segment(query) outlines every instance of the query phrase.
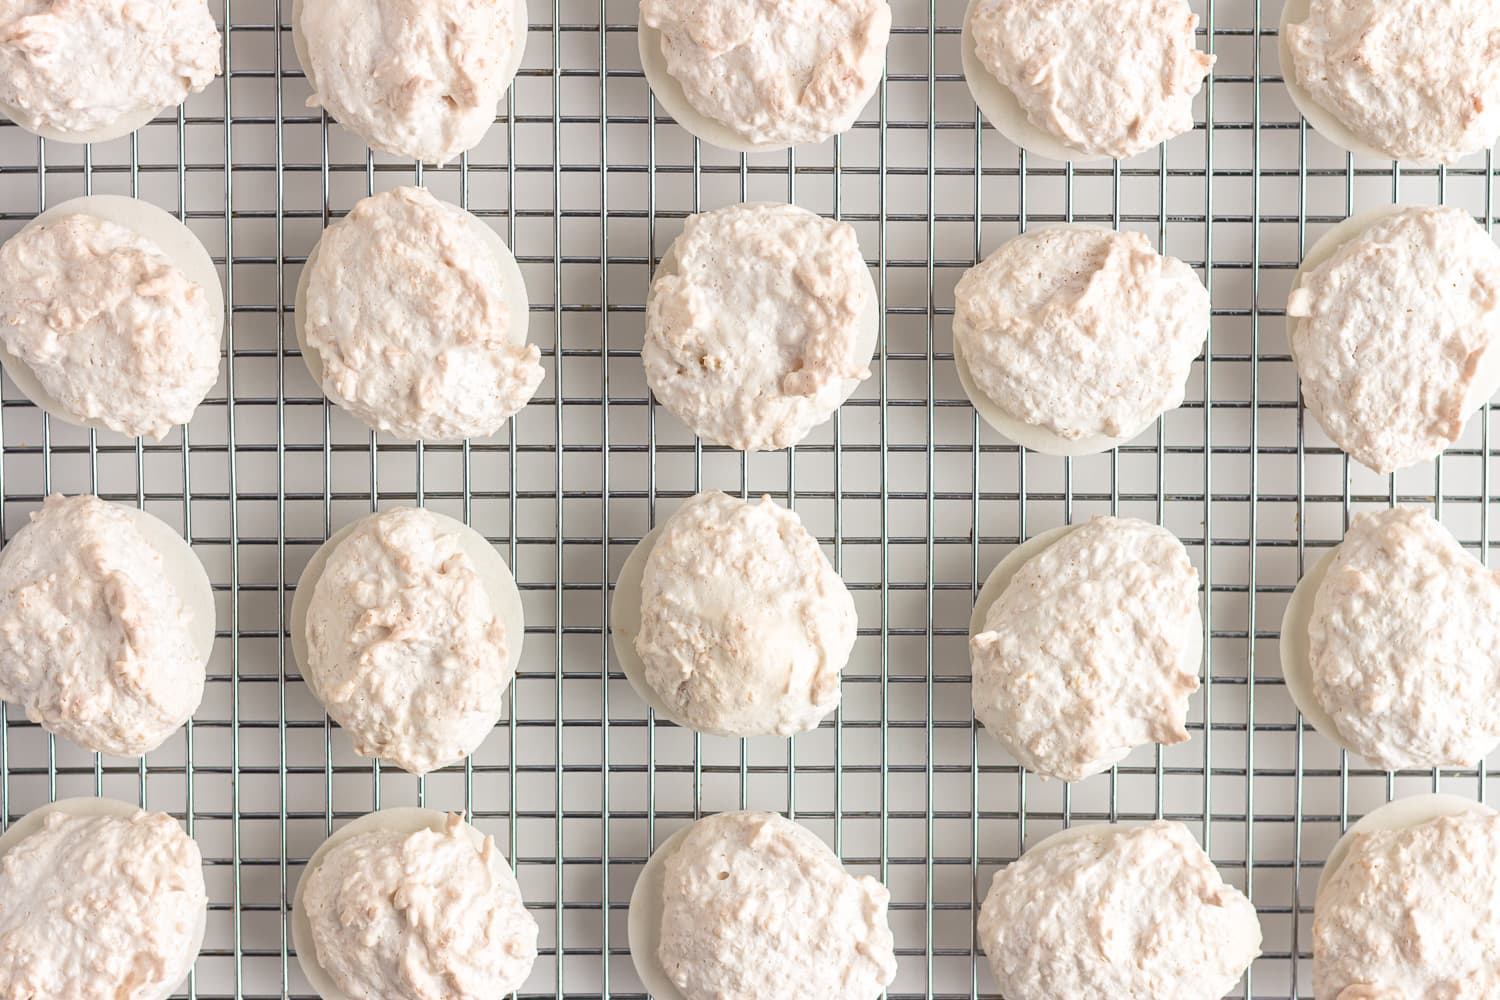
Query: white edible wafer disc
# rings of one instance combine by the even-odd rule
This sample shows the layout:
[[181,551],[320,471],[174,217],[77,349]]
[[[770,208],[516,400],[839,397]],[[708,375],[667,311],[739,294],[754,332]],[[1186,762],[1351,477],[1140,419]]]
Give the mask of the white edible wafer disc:
[[[42,829],[46,817],[53,812],[60,812],[69,816],[83,818],[106,817],[130,818],[144,811],[133,804],[109,798],[75,797],[61,800],[39,807],[11,825],[4,835],[0,837],[0,857],[4,856],[22,840]],[[207,907],[198,916],[193,933],[191,950],[186,953],[186,961],[171,969],[165,980],[172,985],[155,993],[144,996],[141,1000],[167,1000],[177,991],[176,987],[186,980],[201,950],[206,931]]]
[[[972,405],[989,426],[1022,447],[1043,454],[1062,457],[1087,455],[1104,452],[1135,439],[1155,424],[1162,415],[1157,415],[1129,433],[1118,436],[1088,435],[1075,439],[1065,438],[1046,428],[1017,419],[979,389],[973,378],[963,351],[959,345],[959,338],[955,335],[953,346],[954,359],[960,383]],[[1055,223],[1036,226],[1017,237],[1054,229],[1070,229],[1111,231],[1108,227],[1090,223]]]
[[[381,831],[410,835],[426,830],[441,832],[446,828],[448,814],[439,810],[410,807],[377,810],[352,821],[329,836],[310,858],[300,877],[294,899],[292,915],[292,931],[297,960],[305,976],[323,1000],[355,1000],[340,990],[318,961],[311,925],[304,907],[303,894],[310,875],[316,870],[334,847],[359,834]],[[462,830],[477,850],[482,850],[485,838],[482,832],[465,821]]]
[[1313,129],[1335,145],[1357,155],[1386,161],[1394,159],[1390,153],[1376,149],[1354,133],[1331,111],[1319,103],[1298,81],[1293,55],[1288,40],[1288,25],[1302,23],[1310,16],[1311,0],[1285,0],[1278,28],[1278,56],[1286,88],[1295,106]]
[[[515,42],[509,55],[504,75],[505,85],[504,91],[508,94],[509,89],[523,62],[526,44],[529,36],[529,9],[527,0],[514,0],[514,11],[512,17],[515,36]],[[319,92],[314,72],[307,50],[300,23],[300,16],[305,0],[293,0],[291,18],[293,46],[300,66],[309,86],[314,93]],[[495,111],[498,116],[498,103]]]
[[[445,515],[427,511],[441,522],[444,533],[455,535],[462,549],[468,556],[489,597],[492,610],[505,628],[508,651],[508,668],[513,676],[520,662],[524,633],[524,612],[518,588],[513,575],[499,551],[474,529]],[[310,662],[307,635],[307,615],[319,580],[332,553],[358,526],[376,514],[369,514],[339,530],[314,552],[298,581],[291,608],[290,631],[293,652],[304,679],[315,696],[322,700]]]
[[[873,362],[880,334],[881,314],[878,290],[873,277],[866,266],[865,270],[869,285],[866,306],[860,317],[860,325],[855,347],[855,357],[868,364]],[[652,303],[654,299],[657,280],[662,277],[679,275],[676,238],[660,258],[649,288],[646,301],[646,313],[649,318]],[[849,379],[845,401],[858,388],[859,380]],[[751,202],[744,205],[778,204],[765,202]]]
[[[21,234],[34,227],[57,222],[74,215],[87,215],[123,226],[149,242],[173,263],[186,277],[209,295],[216,314],[224,313],[224,297],[218,271],[204,246],[186,225],[162,209],[140,199],[116,195],[93,195],[66,201],[40,214],[22,229]],[[84,418],[71,412],[53,395],[44,388],[28,366],[8,351],[0,341],[0,361],[13,382],[32,402],[52,416],[71,424],[103,431],[112,430],[100,420]]]
[[[503,285],[502,291],[509,313],[508,336],[517,345],[525,344],[528,332],[530,303],[523,276],[515,257],[498,232],[474,215],[444,201],[445,206],[461,211],[469,226],[493,252],[501,270]],[[294,326],[296,338],[306,367],[321,391],[323,385],[324,367],[320,352],[308,345],[304,328],[307,292],[311,274],[318,257],[322,242],[321,238],[309,254],[301,270],[294,297]],[[441,439],[424,439],[429,443],[452,443]]]
[[1014,145],[1027,152],[1061,162],[1083,164],[1103,162],[1112,159],[1105,155],[1083,153],[1066,144],[1053,134],[1032,123],[1011,90],[999,81],[980,60],[972,35],[971,22],[976,6],[984,0],[970,0],[963,19],[961,37],[961,61],[966,81],[976,104],[996,130]]
[[1350,827],[1332,849],[1320,875],[1317,890],[1317,898],[1321,897],[1323,888],[1346,859],[1356,833],[1407,829],[1437,818],[1474,813],[1492,815],[1496,810],[1483,803],[1453,795],[1429,793],[1411,797],[1394,800],[1372,811]]

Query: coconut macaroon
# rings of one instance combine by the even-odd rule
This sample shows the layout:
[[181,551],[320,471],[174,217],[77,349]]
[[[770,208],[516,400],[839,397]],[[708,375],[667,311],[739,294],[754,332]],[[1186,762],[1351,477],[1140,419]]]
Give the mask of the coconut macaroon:
[[1426,512],[1412,507],[1357,514],[1343,541],[1302,578],[1288,606],[1281,633],[1281,657],[1290,692],[1304,715],[1328,738],[1385,769],[1473,765],[1500,743],[1500,580]]
[[516,877],[493,840],[456,816],[423,809],[394,809],[369,814],[335,834],[311,858],[296,892],[293,927],[299,963],[324,1000],[378,997],[384,1000],[486,1000],[508,995],[522,987],[537,957],[538,924],[526,909]]
[[203,246],[185,225],[149,203],[122,196],[93,196],[69,201],[40,215],[0,247],[0,357],[13,381],[32,401],[54,416],[81,426],[161,439],[174,425],[187,423],[218,379],[224,319],[223,297],[217,271]]
[[877,879],[849,875],[829,847],[809,830],[773,812],[730,812],[704,818],[671,837],[653,855],[640,876],[630,902],[629,939],[633,962],[648,991],[664,1000],[722,1000],[726,998],[874,1000],[894,978],[897,968],[887,910],[891,894]]
[[852,226],[786,204],[740,204],[688,217],[684,230],[662,259],[649,294],[642,356],[648,383],[658,400],[702,438],[746,451],[775,450],[794,445],[831,416],[869,373],[879,327],[878,298]]
[[1142,234],[1072,226],[1031,231],[1008,241],[963,275],[956,287],[953,327],[955,359],[962,384],[981,416],[998,431],[1025,447],[1052,454],[1082,454],[1104,450],[1135,437],[1166,411],[1181,405],[1192,366],[1208,333],[1211,309],[1207,290],[1185,262],[1157,254]]
[[461,761],[481,744],[503,712],[504,697],[519,660],[524,628],[519,592],[503,558],[481,535],[456,520],[421,509],[397,508],[364,517],[333,536],[312,558],[300,579],[292,609],[292,639],[307,683],[332,718],[351,735],[356,753],[386,759],[416,775]]
[[105,141],[123,136],[147,124],[158,113],[181,104],[189,94],[204,90],[219,74],[221,38],[206,0],[0,0],[0,112],[28,131],[49,139],[80,143]]
[[132,1000],[166,1000],[187,976],[201,947],[206,924],[207,896],[200,850],[174,818],[109,799],[69,799],[37,809],[13,825],[0,842],[0,995],[7,997],[128,997]]
[[20,705],[32,721],[90,751],[138,757],[158,747],[192,715],[202,699],[215,630],[214,603],[208,576],[189,546],[167,525],[143,511],[107,503],[92,496],[51,496],[0,552],[0,699]]
[[1395,207],[1352,218],[1323,237],[1306,256],[1287,303],[1288,338],[1308,408],[1334,442],[1351,457],[1377,472],[1386,473],[1432,458],[1461,436],[1468,415],[1492,396],[1500,382],[1500,248],[1463,210],[1452,207]]
[[1423,164],[1451,163],[1492,146],[1500,134],[1500,8],[1486,0],[1291,0],[1284,7],[1280,30],[1281,60],[1290,94],[1307,121],[1334,144],[1359,154]]
[[1093,825],[1067,829],[1044,840],[995,875],[978,917],[978,936],[1001,992],[1010,1000],[1115,1000],[1122,997],[1151,997],[1155,1000],[1205,1000],[1226,995],[1260,953],[1262,936],[1254,905],[1226,882],[1183,824],[1160,820],[1141,826]]
[[327,228],[308,260],[298,287],[297,332],[308,367],[330,398],[371,428],[407,440],[450,441],[494,434],[533,397],[544,376],[538,347],[526,343],[528,304],[525,287],[514,258],[494,230],[462,209],[439,201],[421,187],[401,187],[360,200],[346,217]]
[[791,735],[812,729],[840,703],[840,672],[847,663],[856,637],[857,618],[852,596],[798,516],[767,498],[753,504],[710,490],[690,499],[636,547],[620,573],[611,612],[611,631],[618,658],[633,686],[655,710],[677,724],[702,732],[726,736]]
[[494,121],[499,105],[521,64],[528,22],[526,0],[297,0],[292,12],[293,36],[299,60],[313,91],[307,106],[324,108],[330,116],[378,151],[441,165],[480,144]]
[[849,129],[880,83],[892,16],[886,0],[682,0],[641,0],[638,42],[643,68],[655,96],[677,123],[702,140],[733,151],[767,150],[820,141]]
[[972,696],[976,717],[1019,763],[1042,776],[1073,782],[1108,769],[1140,744],[1181,744],[1189,738],[1185,725],[1189,696],[1197,689],[1203,637],[1196,572],[1182,543],[1168,530],[1133,519],[1108,517],[1038,535],[998,565],[982,590],[971,621]]
[[1429,795],[1395,801],[1362,819],[1334,849],[1318,887],[1313,928],[1313,996],[1319,1000],[1358,1000],[1362,998],[1459,998],[1473,1000],[1500,995],[1500,969],[1494,958],[1500,950],[1500,871],[1493,862],[1500,851],[1500,817],[1487,807],[1450,796]]
[[1021,148],[1057,159],[1128,158],[1193,129],[1193,103],[1215,58],[1196,49],[1197,17],[1182,0],[972,0],[964,22],[963,53],[965,75],[978,105],[998,131]]

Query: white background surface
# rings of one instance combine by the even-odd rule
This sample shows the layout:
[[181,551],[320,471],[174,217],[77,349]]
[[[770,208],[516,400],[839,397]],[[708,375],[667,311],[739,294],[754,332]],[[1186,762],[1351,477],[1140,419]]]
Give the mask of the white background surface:
[[[412,166],[380,157],[309,109],[287,30],[289,0],[213,0],[229,30],[229,76],[137,136],[84,151],[0,127],[0,234],[10,235],[42,208],[86,192],[135,193],[187,218],[224,270],[234,321],[223,378],[189,428],[157,446],[45,422],[7,382],[0,417],[4,533],[14,533],[47,490],[98,491],[186,526],[217,587],[220,631],[206,698],[192,726],[142,763],[89,756],[7,712],[0,745],[2,811],[11,821],[53,796],[106,793],[185,814],[210,863],[212,911],[196,996],[310,996],[292,955],[286,914],[302,864],[332,828],[378,804],[468,808],[514,861],[545,948],[524,995],[640,995],[626,951],[625,902],[648,851],[698,813],[743,806],[788,810],[835,844],[851,867],[883,877],[893,892],[901,997],[992,995],[992,981],[972,942],[974,903],[996,867],[1067,821],[1183,818],[1259,908],[1266,944],[1247,986],[1256,997],[1310,996],[1311,903],[1320,865],[1345,823],[1393,795],[1431,789],[1478,797],[1483,773],[1373,773],[1300,724],[1279,678],[1276,625],[1304,558],[1340,537],[1349,512],[1398,500],[1431,505],[1466,544],[1488,543],[1489,437],[1480,418],[1443,461],[1384,478],[1348,464],[1299,412],[1281,311],[1300,250],[1345,214],[1392,201],[1457,203],[1490,217],[1494,173],[1486,156],[1441,173],[1346,157],[1300,124],[1279,80],[1275,0],[1194,0],[1219,61],[1198,113],[1213,125],[1119,166],[1067,169],[1025,159],[980,121],[958,70],[960,0],[896,0],[888,83],[842,142],[743,159],[702,146],[653,111],[637,59],[633,0],[533,2],[524,69],[492,132],[464,164],[421,172],[421,183],[479,213],[507,237],[523,266],[548,376],[535,402],[498,439],[422,450],[379,440],[324,402],[296,355],[290,306],[301,263],[324,224],[366,193],[415,180]],[[1110,510],[1164,522],[1185,540],[1207,583],[1209,683],[1193,703],[1189,744],[1135,754],[1115,772],[1067,787],[1025,776],[971,723],[965,634],[973,596],[988,570],[1022,537]],[[608,653],[606,586],[638,537],[700,486],[776,495],[821,535],[857,597],[862,630],[838,719],[792,742],[704,739],[650,720]],[[529,628],[509,715],[469,765],[417,780],[359,759],[306,691],[283,635],[291,593],[304,561],[326,535],[376,506],[420,502],[470,521],[508,555],[522,588]],[[874,378],[796,454],[742,456],[696,446],[681,424],[648,403],[638,352],[649,271],[690,212],[742,199],[782,199],[853,222],[884,294],[885,335]],[[962,270],[1024,225],[1071,216],[1134,228],[1201,269],[1211,283],[1215,328],[1184,407],[1119,453],[1071,460],[1024,455],[979,424],[959,389],[951,360],[951,290]]]

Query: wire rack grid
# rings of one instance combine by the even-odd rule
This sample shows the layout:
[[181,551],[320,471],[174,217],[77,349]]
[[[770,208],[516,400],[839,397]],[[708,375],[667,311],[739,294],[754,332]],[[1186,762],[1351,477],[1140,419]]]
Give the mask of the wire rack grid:
[[[892,997],[993,997],[995,988],[972,934],[976,905],[996,867],[1065,823],[1169,817],[1185,821],[1261,913],[1265,947],[1235,996],[1309,997],[1311,894],[1326,852],[1351,819],[1395,795],[1430,788],[1484,797],[1487,769],[1397,775],[1364,769],[1302,723],[1283,688],[1275,647],[1280,611],[1309,554],[1339,539],[1353,510],[1399,502],[1428,504],[1464,542],[1490,555],[1490,408],[1437,463],[1385,478],[1353,466],[1302,416],[1280,308],[1301,252],[1324,228],[1357,210],[1393,201],[1461,203],[1492,226],[1495,166],[1489,154],[1448,170],[1411,170],[1347,157],[1302,125],[1280,82],[1276,0],[1197,0],[1203,44],[1219,59],[1199,104],[1199,129],[1129,163],[1078,169],[1026,158],[981,122],[957,68],[962,0],[892,0],[896,23],[881,91],[851,133],[816,147],[740,158],[695,143],[654,107],[638,63],[632,0],[532,0],[525,65],[487,140],[456,165],[436,170],[379,157],[313,110],[289,40],[290,0],[212,0],[226,34],[224,79],[129,139],[78,149],[0,127],[0,227],[7,236],[45,207],[84,193],[128,192],[179,213],[221,265],[231,318],[222,381],[190,425],[156,445],[48,421],[7,382],[0,405],[0,509],[7,538],[50,491],[91,492],[143,506],[184,530],[215,581],[220,629],[203,707],[181,734],[140,762],[88,755],[0,707],[0,824],[58,796],[108,794],[181,815],[208,861],[210,928],[187,997],[313,997],[292,952],[287,916],[302,864],[333,827],[382,804],[464,809],[505,848],[542,930],[542,954],[522,996],[641,996],[626,950],[625,903],[650,848],[698,815],[737,806],[784,810],[826,837],[849,866],[889,884],[900,967]],[[964,632],[973,598],[990,567],[1021,538],[1106,511],[1168,525],[1187,543],[1204,581],[1206,659],[1186,745],[1140,750],[1109,773],[1068,787],[1022,774],[972,722]],[[294,350],[292,297],[300,267],[324,226],[369,192],[414,181],[490,220],[522,261],[548,377],[537,399],[496,439],[423,448],[375,438],[324,400]],[[610,582],[632,545],[683,498],[708,487],[788,502],[823,540],[856,597],[862,629],[836,718],[792,741],[702,738],[653,720],[612,661],[606,627]],[[306,690],[286,642],[289,600],[305,559],[334,530],[371,508],[420,503],[472,522],[506,553],[522,588],[529,627],[507,717],[470,761],[420,780],[359,758]],[[750,457],[702,445],[650,401],[638,356],[649,273],[688,213],[746,199],[784,199],[855,225],[885,306],[875,373],[831,423],[794,451]],[[1067,461],[1023,453],[981,425],[956,384],[949,332],[953,283],[978,258],[1028,225],[1076,218],[1137,230],[1197,267],[1213,293],[1214,325],[1185,403],[1130,446]]]

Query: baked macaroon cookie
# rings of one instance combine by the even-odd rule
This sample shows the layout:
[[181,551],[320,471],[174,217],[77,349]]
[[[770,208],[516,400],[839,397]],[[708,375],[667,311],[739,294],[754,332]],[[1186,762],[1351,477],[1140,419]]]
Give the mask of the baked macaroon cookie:
[[364,517],[334,534],[310,559],[299,581],[292,606],[291,631],[294,652],[308,686],[334,720],[350,734],[357,754],[386,759],[417,776],[462,760],[481,744],[502,714],[505,694],[519,662],[524,631],[523,610],[515,581],[499,552],[477,531],[449,517],[417,508],[395,508]]
[[852,226],[785,204],[740,204],[691,216],[660,262],[647,299],[647,315],[642,354],[648,385],[661,403],[703,439],[747,451],[776,450],[800,443],[814,427],[827,421],[869,373],[879,331],[878,296]]
[[1262,937],[1255,908],[1235,887],[1225,883],[1213,863],[1182,823],[1160,820],[1140,826],[1100,824],[1068,828],[1047,838],[995,874],[978,917],[978,935],[1001,993],[1009,1000],[1118,1000],[1125,997],[1150,997],[1154,1000],[1207,1000],[1227,995],[1259,954]]
[[1328,858],[1317,889],[1313,930],[1313,996],[1318,1000],[1380,1000],[1384,998],[1448,998],[1474,1000],[1500,995],[1500,969],[1494,958],[1500,950],[1500,871],[1493,862],[1500,853],[1500,816],[1483,804],[1449,795],[1428,794],[1397,800],[1371,812],[1345,834]]
[[1472,766],[1500,744],[1500,580],[1424,510],[1395,508],[1356,515],[1342,543],[1321,558],[1299,583],[1287,607],[1280,638],[1281,658],[1289,692],[1305,717],[1326,737],[1384,769]]
[[525,286],[514,257],[495,231],[468,212],[438,200],[421,187],[401,187],[361,199],[345,217],[327,228],[304,264],[296,298],[297,337],[310,372],[331,399],[372,429],[406,440],[454,441],[494,434],[533,397],[544,376],[538,348],[526,342],[529,308]]
[[1290,0],[1283,7],[1279,33],[1280,59],[1289,93],[1308,123],[1333,144],[1357,154],[1422,164],[1451,163],[1492,146],[1500,134],[1500,7],[1486,0]]
[[656,850],[641,873],[630,900],[628,934],[632,960],[643,983],[657,1000],[726,1000],[731,997],[782,1000],[816,997],[828,1000],[874,1000],[894,978],[897,966],[887,914],[890,892],[876,879],[848,874],[833,851],[811,831],[773,812],[730,812],[707,817],[674,834]]
[[296,890],[292,926],[298,962],[323,1000],[427,1000],[486,1000],[507,996],[522,987],[537,957],[538,924],[526,909],[517,880],[494,841],[455,815],[419,808],[383,809],[359,818],[332,835],[309,860]]
[[215,634],[215,602],[206,572],[188,544],[171,527],[144,511],[102,501],[94,496],[51,496],[0,552],[0,699],[21,706],[30,720],[92,752],[137,757],[154,750],[186,722],[201,702]]
[[186,978],[201,948],[205,932],[208,902],[200,850],[175,818],[107,798],[75,798],[40,807],[12,825],[0,841],[0,996],[34,998],[129,998],[133,1000],[166,1000]]
[[953,326],[955,362],[965,391],[986,423],[1020,445],[1049,455],[1076,455],[1103,451],[1135,438],[1164,413],[1182,404],[1189,375],[1209,331],[1210,295],[1189,266],[1178,259],[1157,254],[1143,235],[1082,226],[1032,230],[1008,241],[963,275],[956,287]]
[[1190,739],[1185,726],[1189,696],[1198,688],[1203,639],[1197,574],[1182,543],[1168,530],[1130,518],[1104,517],[1042,533],[1019,547],[996,567],[980,592],[970,623],[973,704],[977,719],[1022,766],[1043,776],[1072,782],[1109,769],[1140,744],[1174,745]]
[[1287,334],[1307,407],[1331,439],[1352,458],[1376,472],[1387,473],[1433,458],[1461,436],[1467,418],[1500,388],[1500,246],[1462,210],[1454,207],[1391,207],[1351,218],[1330,230],[1306,255],[1287,302]]
[[707,143],[735,152],[775,150],[798,144],[820,142],[850,128],[881,82],[892,13],[884,0],[644,0],[639,5],[638,43],[643,69],[656,99],[680,126]]
[[1127,159],[1188,131],[1194,127],[1193,102],[1216,58],[1195,48],[1198,19],[1184,0],[971,0],[964,20],[961,51],[964,73],[975,101],[993,126],[1019,148],[1058,160]]
[[617,657],[635,690],[659,715],[694,731],[736,737],[765,735],[790,736],[815,728],[840,702],[840,672],[847,663],[856,638],[857,616],[851,594],[797,514],[765,498],[754,504],[712,490],[692,497],[637,545],[621,569],[611,608],[611,632]]
[[495,120],[500,103],[521,65],[528,25],[526,0],[295,0],[292,12],[293,39],[298,58],[312,91],[307,106],[324,108],[333,119],[378,151],[442,166],[480,143]]
[[71,200],[44,212],[0,247],[0,358],[13,382],[37,405],[56,418],[85,427],[160,439],[175,425],[186,424],[218,379],[225,306],[217,270],[204,247],[186,226],[161,209],[131,197],[100,195]]
[[217,77],[221,66],[221,38],[206,0],[0,0],[0,112],[28,131],[47,139],[76,143],[101,142],[127,135],[206,87]]

